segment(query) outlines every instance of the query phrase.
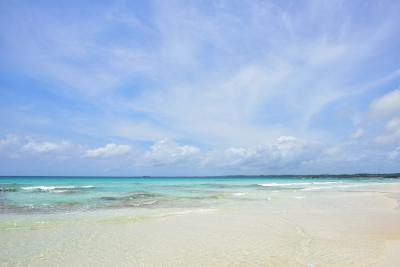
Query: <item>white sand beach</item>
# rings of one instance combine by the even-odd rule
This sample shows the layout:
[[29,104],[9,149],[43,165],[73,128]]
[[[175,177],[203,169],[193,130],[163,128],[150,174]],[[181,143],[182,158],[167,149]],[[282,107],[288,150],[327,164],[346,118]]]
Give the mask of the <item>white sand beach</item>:
[[197,208],[117,209],[81,212],[46,214],[1,214],[0,243],[0,266],[7,266],[267,266],[391,266],[396,267],[400,261],[400,212],[398,203],[400,192],[400,184],[377,185],[354,189],[273,193],[265,200],[246,199],[246,194],[237,195],[238,200],[233,200],[207,207]]

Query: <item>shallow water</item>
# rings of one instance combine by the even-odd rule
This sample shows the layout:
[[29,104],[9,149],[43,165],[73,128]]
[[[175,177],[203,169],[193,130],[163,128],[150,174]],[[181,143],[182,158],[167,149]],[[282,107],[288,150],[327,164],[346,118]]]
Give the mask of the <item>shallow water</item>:
[[282,266],[286,267],[311,266],[398,266],[400,239],[400,215],[398,207],[400,196],[400,179],[364,178],[351,179],[337,177],[329,179],[280,178],[238,177],[190,178],[128,178],[8,177],[0,180],[0,266],[193,266]]
[[336,177],[332,178],[312,178],[292,177],[288,178],[276,177],[261,178],[257,177],[204,177],[200,178],[186,177],[149,177],[143,178],[131,177],[0,177],[0,213],[59,212],[108,208],[118,208],[193,207],[206,207],[211,204],[228,200],[268,200],[272,195],[282,192],[292,192],[334,190],[343,190],[371,185],[397,183],[398,179],[368,178],[357,178],[353,179]]

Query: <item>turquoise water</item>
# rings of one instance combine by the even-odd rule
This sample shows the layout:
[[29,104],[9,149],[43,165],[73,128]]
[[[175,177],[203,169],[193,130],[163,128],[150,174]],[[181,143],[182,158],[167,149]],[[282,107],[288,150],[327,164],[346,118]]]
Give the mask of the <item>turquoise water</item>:
[[186,177],[177,178],[169,177],[124,178],[110,177],[0,177],[0,213],[19,212],[50,212],[82,210],[105,208],[146,208],[169,207],[191,207],[207,205],[229,199],[236,200],[247,200],[267,198],[269,193],[290,192],[317,192],[323,190],[339,190],[379,183],[394,183],[399,181],[395,179],[371,178],[357,178],[353,179],[336,177],[332,178],[311,178],[293,177],[287,178],[275,177],[204,177],[200,178]]

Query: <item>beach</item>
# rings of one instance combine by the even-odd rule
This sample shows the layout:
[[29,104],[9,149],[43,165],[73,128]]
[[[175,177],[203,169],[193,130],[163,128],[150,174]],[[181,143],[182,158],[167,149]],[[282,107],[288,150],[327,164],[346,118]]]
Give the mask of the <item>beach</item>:
[[[311,180],[296,180],[292,182],[276,180],[253,184],[260,181],[217,181],[212,181],[186,183],[185,191],[202,191],[188,200],[188,196],[174,191],[174,201],[162,199],[154,192],[152,198],[159,202],[150,202],[146,194],[146,205],[106,206],[85,209],[73,207],[68,209],[58,207],[58,210],[40,208],[29,211],[20,208],[13,211],[4,208],[6,201],[2,196],[3,209],[0,215],[0,266],[311,266],[397,266],[400,261],[400,183],[396,180],[360,181],[332,180],[327,181]],[[174,181],[154,182],[151,187],[164,186],[182,188],[182,183]],[[39,195],[46,195],[50,192],[35,192]]]
[[400,1],[239,0],[189,1],[136,0],[78,1],[46,0],[0,0],[0,267],[400,267]]

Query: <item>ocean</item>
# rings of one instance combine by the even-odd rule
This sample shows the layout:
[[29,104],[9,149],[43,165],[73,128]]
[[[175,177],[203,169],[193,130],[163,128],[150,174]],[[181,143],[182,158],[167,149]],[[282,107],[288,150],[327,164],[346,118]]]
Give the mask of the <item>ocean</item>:
[[398,183],[398,179],[383,178],[359,177],[355,178],[339,177],[310,178],[300,177],[249,177],[244,177],[0,177],[0,213],[37,213],[81,211],[99,209],[134,208],[170,208],[205,207],[229,201],[253,201],[268,200],[281,193],[289,193],[301,198],[301,193],[312,192],[320,192],[326,190],[346,190],[379,184]]

